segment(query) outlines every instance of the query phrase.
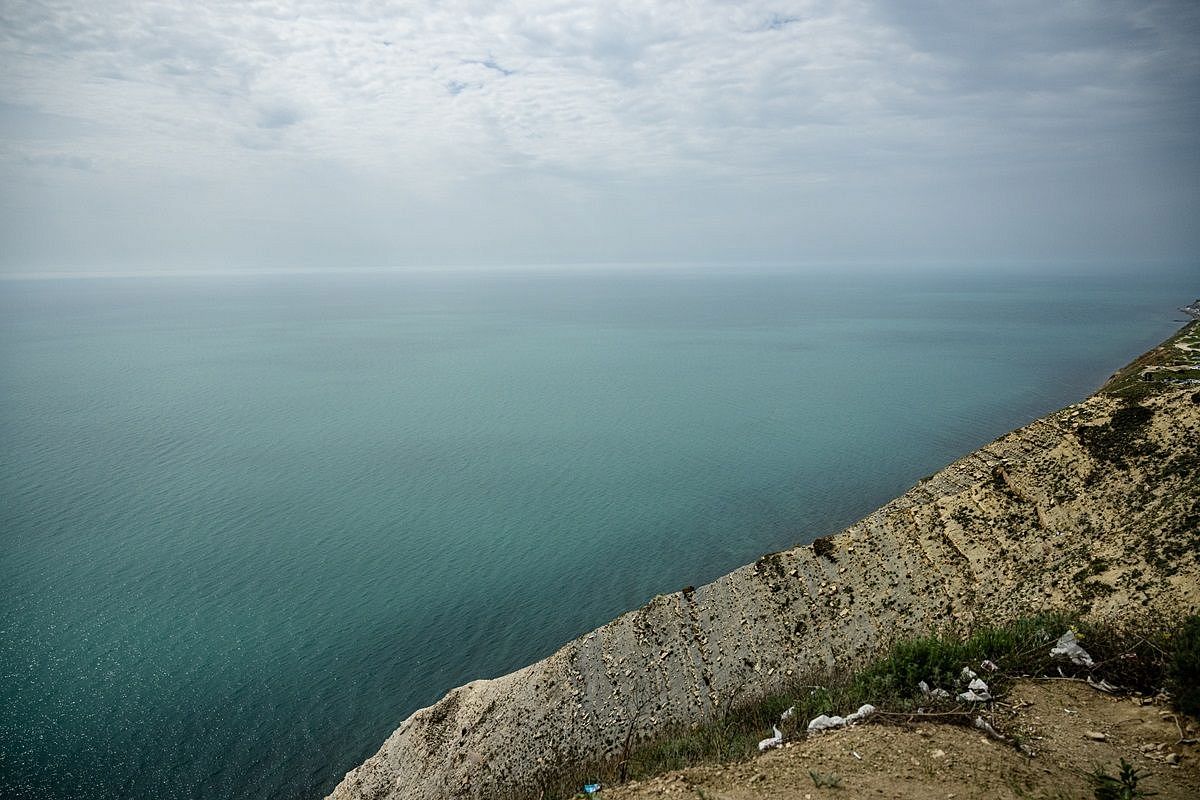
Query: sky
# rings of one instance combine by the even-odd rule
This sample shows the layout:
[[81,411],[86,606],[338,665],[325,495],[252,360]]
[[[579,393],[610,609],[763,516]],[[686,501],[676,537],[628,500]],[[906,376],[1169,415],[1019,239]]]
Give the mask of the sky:
[[93,270],[389,267],[402,265],[747,262],[797,263],[1200,262],[1200,3],[1013,0],[815,0],[808,2],[453,0],[438,2],[7,0],[0,5],[0,273]]

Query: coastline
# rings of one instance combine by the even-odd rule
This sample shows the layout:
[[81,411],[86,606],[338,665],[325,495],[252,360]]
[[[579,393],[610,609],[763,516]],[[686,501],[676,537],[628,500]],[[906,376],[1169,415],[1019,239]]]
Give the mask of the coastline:
[[[1185,526],[1195,510],[1200,415],[1192,386],[1113,384],[1146,364],[1200,324],[1192,321],[1160,346],[1130,364],[1092,397],[1032,422],[951,464],[842,532],[812,544],[769,554],[704,586],[662,596],[569,643],[546,659],[494,680],[471,682],[405,719],[376,755],[344,777],[330,798],[487,797],[520,790],[536,796],[539,783],[567,765],[613,758],[627,736],[641,741],[778,688],[807,665],[853,666],[898,638],[937,629],[966,629],[976,622],[1002,620],[1040,609],[1084,609],[1100,619],[1195,610],[1200,602],[1200,568]],[[1128,457],[1108,446],[1128,439],[1113,423],[1130,400],[1119,395],[1131,385],[1144,412]]]

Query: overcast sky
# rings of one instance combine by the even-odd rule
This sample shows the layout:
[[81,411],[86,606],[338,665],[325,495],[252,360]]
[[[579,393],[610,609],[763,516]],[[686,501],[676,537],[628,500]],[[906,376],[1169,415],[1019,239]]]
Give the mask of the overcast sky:
[[259,2],[4,0],[0,15],[0,268],[9,271],[675,261],[1120,261],[1197,260],[1200,244],[1200,2],[1082,2],[933,0],[774,2],[659,1]]

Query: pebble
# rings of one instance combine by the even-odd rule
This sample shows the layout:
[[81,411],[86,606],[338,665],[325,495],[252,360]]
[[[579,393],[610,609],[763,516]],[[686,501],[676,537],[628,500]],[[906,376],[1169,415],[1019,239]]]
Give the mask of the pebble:
[[1176,765],[1180,764],[1181,760],[1180,754],[1173,752],[1167,755],[1165,760],[1168,764],[1172,765]]
[[1085,731],[1085,737],[1090,740],[1095,741],[1107,741],[1107,735],[1101,732],[1095,731]]

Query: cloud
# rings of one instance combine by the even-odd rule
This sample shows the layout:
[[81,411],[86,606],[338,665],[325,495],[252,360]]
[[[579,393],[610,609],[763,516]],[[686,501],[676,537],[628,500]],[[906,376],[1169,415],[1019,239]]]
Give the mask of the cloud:
[[302,113],[293,105],[285,102],[277,102],[260,105],[258,109],[258,119],[257,124],[259,128],[274,129],[287,128],[300,122],[303,117]]
[[487,69],[497,72],[503,76],[509,76],[515,74],[516,71],[505,68],[496,63],[494,59],[490,58],[484,60],[464,60],[463,64],[476,64],[482,66]]
[[[274,219],[279,230],[348,243],[382,261],[455,257],[588,259],[597,249],[635,259],[639,252],[687,259],[736,253],[739,238],[756,258],[1022,254],[1030,241],[1047,257],[1110,252],[1115,230],[1124,231],[1130,253],[1145,245],[1176,256],[1195,252],[1196,234],[1179,222],[1196,209],[1200,12],[1189,2],[1045,5],[1027,1],[965,4],[936,0],[886,3],[849,0],[564,3],[559,0],[508,2],[235,2],[14,0],[0,11],[0,174],[10,186],[38,185],[50,210],[83,196],[77,180],[54,187],[44,158],[76,158],[94,167],[94,191],[110,198],[110,211],[144,223],[144,209],[180,206],[180,227],[204,214]],[[1055,244],[1044,230],[1065,217],[1064,202],[1095,216],[1095,229]],[[318,176],[324,192],[355,211],[345,229],[323,223],[344,211],[295,197]],[[66,225],[52,212],[15,200],[28,216],[13,228]],[[221,258],[258,258],[231,239]],[[1169,209],[1147,230],[1137,230],[1153,209]],[[443,235],[432,218],[456,219]],[[528,220],[550,220],[560,226],[549,232]]]
[[33,166],[37,166],[61,168],[66,168],[83,171],[91,171],[94,167],[92,160],[78,155],[54,154],[37,154],[23,156],[24,163]]

